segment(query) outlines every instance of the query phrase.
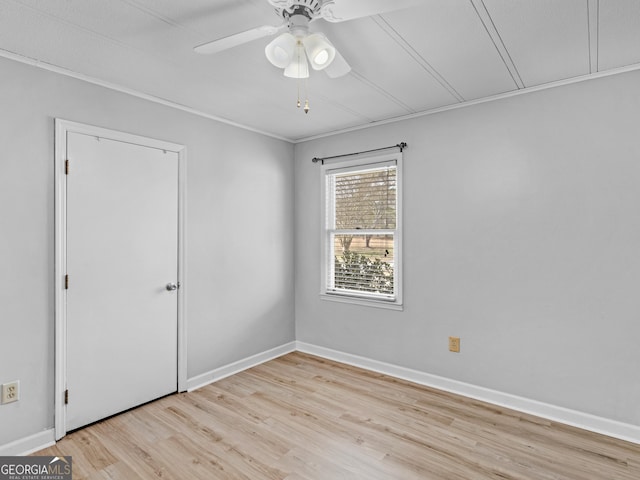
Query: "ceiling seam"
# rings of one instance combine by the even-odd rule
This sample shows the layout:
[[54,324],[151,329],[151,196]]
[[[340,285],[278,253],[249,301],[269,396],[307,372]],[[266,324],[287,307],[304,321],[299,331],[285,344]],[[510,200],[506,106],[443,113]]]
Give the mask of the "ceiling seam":
[[600,72],[599,65],[599,29],[600,21],[599,23],[600,9],[600,4],[599,0],[597,2],[597,44],[596,46],[597,50],[597,54],[596,59],[597,57],[596,68],[596,72]]
[[[144,50],[121,41],[113,37],[108,36],[96,31],[65,19],[28,5],[19,0],[10,0],[13,2],[36,13],[59,23],[83,32],[91,36],[98,38],[131,52],[136,52],[147,57],[151,57],[163,64],[173,65],[181,68],[185,68],[184,64],[173,61],[168,61],[167,59],[156,54],[152,51]],[[137,10],[158,20],[173,25],[177,25],[191,34],[199,33],[197,31],[176,23],[167,22],[167,19],[141,9],[136,6],[131,4],[129,0],[119,0]],[[215,77],[207,75],[208,78],[215,81]],[[148,95],[154,96],[152,93]]]
[[599,0],[587,0],[587,21],[588,35],[589,65],[589,69],[590,73],[595,73],[599,71]]
[[[350,114],[367,122],[373,122],[373,119],[359,112],[349,108],[344,105],[344,103],[336,102],[321,94],[314,93],[314,96],[329,104],[338,109]],[[353,74],[353,71],[350,73]]]
[[519,89],[527,88],[523,81],[515,64],[489,12],[483,0],[470,0],[470,1],[492,42],[514,82]]
[[587,44],[588,48],[589,66],[589,72],[593,74],[592,56],[593,58],[592,47],[592,39],[591,10],[590,5],[592,0],[586,0],[587,12]]
[[459,102],[464,102],[465,98],[425,59],[409,43],[389,22],[380,15],[370,17],[370,18],[414,60]]
[[152,17],[173,27],[186,31],[195,38],[194,43],[201,41],[201,39],[211,34],[206,32],[187,26],[172,18],[164,15],[157,11],[140,4],[137,0],[121,0],[120,1],[141,12]]
[[152,56],[161,62],[166,64],[166,60],[153,53],[146,50],[142,50],[138,48],[120,41],[116,39],[70,21],[23,3],[19,0],[10,0],[14,3],[17,4],[23,8],[26,8],[44,17],[46,17],[65,26],[73,28],[95,37],[99,38],[116,46],[133,52],[137,52],[146,56]]
[[[107,36],[100,33],[67,20],[37,8],[27,5],[19,0],[10,0],[15,3],[36,13],[42,16],[47,17],[52,20],[59,23],[76,29],[111,42],[116,45],[134,50],[134,48],[124,43],[119,41],[112,37]],[[140,50],[139,51],[143,53],[147,53]]]
[[175,27],[183,28],[189,30],[189,28],[170,18],[165,16],[158,12],[140,4],[140,3],[135,0],[120,0],[120,2],[124,3],[130,6],[169,25]]
[[364,84],[373,89],[390,100],[398,105],[410,113],[415,113],[416,110],[407,105],[403,102],[384,89],[367,78],[363,75],[354,70],[353,69],[350,73],[352,77],[353,77]]

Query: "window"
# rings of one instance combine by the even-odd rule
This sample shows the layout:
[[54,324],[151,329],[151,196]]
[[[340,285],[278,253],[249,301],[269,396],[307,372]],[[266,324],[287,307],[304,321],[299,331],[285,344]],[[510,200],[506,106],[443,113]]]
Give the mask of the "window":
[[322,297],[326,299],[397,308],[401,308],[401,210],[401,152],[396,154],[347,162],[339,162],[323,165],[323,222]]

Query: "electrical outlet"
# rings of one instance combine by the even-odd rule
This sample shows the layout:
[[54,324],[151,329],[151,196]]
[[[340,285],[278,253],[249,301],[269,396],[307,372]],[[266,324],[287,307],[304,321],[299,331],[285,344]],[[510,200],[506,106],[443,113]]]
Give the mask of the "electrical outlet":
[[449,340],[449,351],[459,353],[460,351],[460,338],[458,337],[451,337],[450,335]]
[[1,401],[2,405],[3,404],[11,403],[19,400],[19,381],[15,381],[8,383],[2,384]]

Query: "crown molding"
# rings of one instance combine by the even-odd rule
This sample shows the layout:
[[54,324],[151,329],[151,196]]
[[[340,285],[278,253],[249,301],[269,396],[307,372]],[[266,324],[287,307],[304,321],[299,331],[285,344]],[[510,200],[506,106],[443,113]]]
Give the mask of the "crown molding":
[[505,99],[554,88],[580,83],[587,81],[621,74],[640,70],[640,63],[636,63],[631,65],[599,72],[561,80],[503,93],[487,97],[471,100],[436,108],[383,120],[374,121],[364,125],[360,125],[297,139],[293,143],[301,143],[366,129],[413,119],[435,114]]
[[12,60],[59,74],[83,81],[158,104],[179,110],[228,125],[294,144],[294,139],[292,139],[235,122],[228,119],[207,113],[178,103],[117,84],[109,82],[35,59],[0,49],[0,56]]
[[294,144],[304,143],[310,141],[404,121],[444,112],[505,99],[545,90],[640,70],[640,63],[603,71],[520,89],[474,100],[465,101],[445,106],[382,120],[374,121],[364,124],[295,139],[286,137],[245,125],[152,95],[86,75],[35,59],[0,49],[0,56],[12,60],[73,78],[136,97],[235,127]]

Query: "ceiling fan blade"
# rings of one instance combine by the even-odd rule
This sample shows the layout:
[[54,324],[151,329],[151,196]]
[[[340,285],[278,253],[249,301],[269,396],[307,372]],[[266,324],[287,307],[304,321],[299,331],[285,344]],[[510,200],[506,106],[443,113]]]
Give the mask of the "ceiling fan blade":
[[336,51],[334,59],[329,66],[327,66],[324,70],[330,78],[337,78],[343,76],[347,74],[351,71],[351,67],[340,53]]
[[214,54],[255,40],[261,38],[275,34],[286,27],[284,24],[280,26],[262,26],[232,35],[199,45],[194,48],[194,51],[201,54]]
[[321,12],[322,18],[330,22],[340,22],[380,14],[424,4],[424,0],[334,0],[326,2],[322,5]]

